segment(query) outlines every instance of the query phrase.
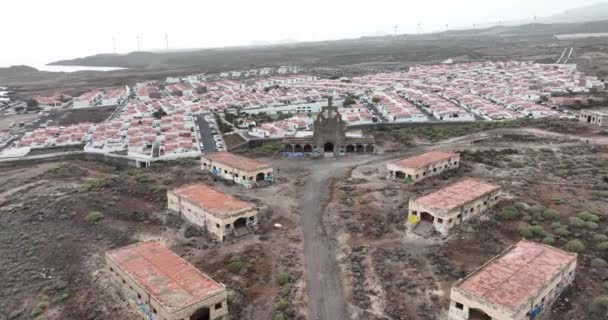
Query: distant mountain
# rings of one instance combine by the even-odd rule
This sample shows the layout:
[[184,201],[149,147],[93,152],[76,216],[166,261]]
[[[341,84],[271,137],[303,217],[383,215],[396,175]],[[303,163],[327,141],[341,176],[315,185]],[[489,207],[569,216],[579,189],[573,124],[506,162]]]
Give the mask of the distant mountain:
[[298,43],[299,41],[295,39],[291,38],[284,38],[286,39],[282,39],[277,42],[277,44],[291,44]]
[[558,14],[543,18],[539,19],[538,22],[547,23],[576,23],[596,21],[604,20],[608,20],[608,2],[603,2],[588,6],[580,7],[563,12]]
[[517,20],[513,20],[497,22],[477,24],[477,28],[485,28],[507,26],[516,26],[539,23],[540,24],[567,24],[591,22],[597,21],[608,20],[608,2],[603,2],[592,5],[574,8],[557,14],[545,17],[539,17],[535,20],[533,17]]
[[607,20],[582,23],[576,23],[568,24],[564,23],[554,24],[535,23],[510,26],[494,26],[486,28],[459,30],[452,30],[440,33],[452,36],[541,36],[578,33],[605,33],[608,29],[608,18]]

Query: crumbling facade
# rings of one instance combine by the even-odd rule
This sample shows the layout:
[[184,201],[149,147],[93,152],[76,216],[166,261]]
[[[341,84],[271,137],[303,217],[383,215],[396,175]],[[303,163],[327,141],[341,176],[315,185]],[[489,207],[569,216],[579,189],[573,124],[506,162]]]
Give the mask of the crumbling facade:
[[374,137],[357,132],[347,132],[346,123],[339,112],[337,107],[332,105],[332,98],[328,97],[328,106],[323,107],[313,124],[314,132],[307,132],[283,139],[283,145],[284,153],[291,156],[294,155],[333,156],[351,153],[373,153],[375,150],[375,141]]
[[231,236],[239,236],[247,233],[257,226],[258,212],[257,208],[253,205],[240,200],[206,185],[200,183],[185,186],[172,190],[167,191],[168,209],[181,214],[191,223],[207,231],[208,234],[220,241],[222,241]]
[[579,122],[585,123],[598,126],[601,127],[608,127],[608,113],[603,112],[599,111],[589,110],[584,110],[579,113]]
[[550,246],[524,240],[510,247],[465,278],[455,283],[451,289],[449,313],[449,320],[524,320],[537,319],[544,311],[549,309],[552,304],[568,286],[574,282],[577,254],[566,252]]
[[387,163],[388,178],[390,179],[415,183],[431,176],[437,175],[447,170],[455,169],[459,167],[460,159],[459,155],[451,152],[440,151],[436,150],[422,154],[413,157],[405,158],[393,161]]
[[434,192],[416,199],[411,198],[409,202],[408,226],[414,229],[417,225],[430,223],[435,231],[445,237],[456,226],[474,217],[481,215],[500,201],[501,187],[496,185],[472,179],[465,179]]
[[228,152],[217,152],[206,155],[201,158],[201,166],[203,171],[209,172],[224,179],[233,181],[238,184],[248,188],[254,187],[263,181],[269,182],[273,182],[273,168],[271,163],[236,155]]
[[107,252],[105,256],[107,266],[109,270],[111,284],[128,302],[130,306],[138,312],[147,320],[228,320],[227,290],[224,285],[215,281],[182,258],[155,241],[145,241]]

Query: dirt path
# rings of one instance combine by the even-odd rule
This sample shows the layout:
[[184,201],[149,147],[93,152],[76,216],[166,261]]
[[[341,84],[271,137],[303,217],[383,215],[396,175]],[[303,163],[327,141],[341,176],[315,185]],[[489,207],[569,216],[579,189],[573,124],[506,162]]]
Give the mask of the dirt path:
[[336,258],[336,247],[337,243],[334,234],[326,229],[323,219],[326,204],[330,197],[333,180],[348,173],[353,166],[389,157],[394,155],[369,155],[348,157],[337,160],[330,159],[316,160],[278,160],[274,162],[275,168],[306,168],[310,170],[310,174],[305,178],[299,201],[304,247],[304,274],[308,299],[307,313],[310,320],[320,320],[333,319],[338,320],[349,319],[342,285],[342,281]]

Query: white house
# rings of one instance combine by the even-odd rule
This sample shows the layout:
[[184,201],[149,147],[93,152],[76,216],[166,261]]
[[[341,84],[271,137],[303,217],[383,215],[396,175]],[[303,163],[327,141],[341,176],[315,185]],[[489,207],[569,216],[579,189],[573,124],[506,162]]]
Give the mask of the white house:
[[94,106],[99,103],[103,95],[104,94],[100,91],[95,90],[97,91],[92,91],[85,93],[78,97],[74,98],[73,103],[73,108],[75,109],[86,108]]

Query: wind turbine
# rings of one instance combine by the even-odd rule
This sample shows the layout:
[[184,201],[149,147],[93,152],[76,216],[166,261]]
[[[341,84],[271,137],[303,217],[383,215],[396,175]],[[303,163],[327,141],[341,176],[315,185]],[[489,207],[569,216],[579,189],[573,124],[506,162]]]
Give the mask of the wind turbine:
[[419,22],[418,23],[418,35],[420,35],[421,31],[421,24],[423,23]]
[[114,54],[118,53],[117,52],[116,47],[116,40],[115,36],[112,36],[113,48]]
[[137,45],[138,51],[141,51],[140,42],[141,38],[139,34],[137,34],[136,37],[137,41]]
[[398,25],[395,25],[394,28],[394,36],[398,35],[397,34]]
[[169,48],[169,37],[167,33],[165,34],[166,50],[170,49]]

